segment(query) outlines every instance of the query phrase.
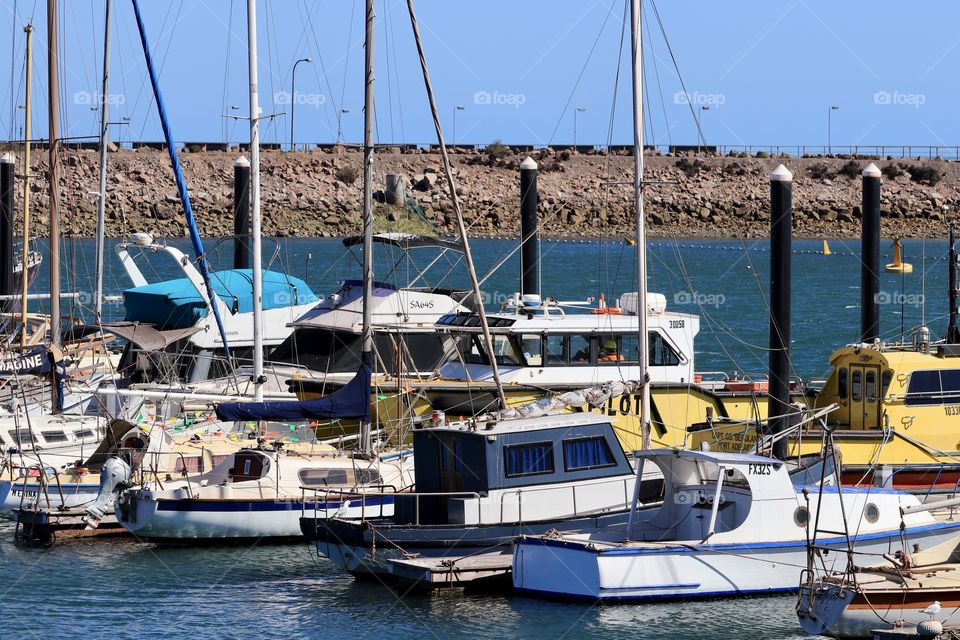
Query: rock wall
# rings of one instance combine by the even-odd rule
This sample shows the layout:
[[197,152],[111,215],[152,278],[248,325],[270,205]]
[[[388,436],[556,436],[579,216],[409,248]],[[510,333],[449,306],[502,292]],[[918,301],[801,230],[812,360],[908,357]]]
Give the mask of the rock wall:
[[[794,172],[795,233],[799,237],[849,237],[859,235],[859,171],[871,160],[840,158],[677,157],[647,157],[646,213],[651,237],[765,237],[768,231],[768,173],[781,161]],[[340,236],[359,232],[361,219],[361,154],[355,149],[294,153],[262,152],[262,204],[264,233],[294,236]],[[629,155],[571,155],[568,151],[539,150],[533,154],[540,163],[540,207],[544,235],[562,237],[615,237],[633,234],[632,159]],[[158,236],[181,236],[185,231],[167,155],[160,150],[123,150],[111,155],[106,230],[111,237],[142,230]],[[882,196],[884,235],[939,237],[945,235],[945,222],[960,204],[960,164],[938,160],[876,159],[885,174]],[[452,156],[457,188],[472,234],[516,236],[519,225],[519,156],[501,149],[496,155],[460,152]],[[201,232],[213,238],[232,234],[232,168],[238,152],[183,152],[181,158]],[[452,208],[438,153],[401,153],[399,149],[379,150],[375,162],[375,196],[382,201],[387,173],[406,175],[408,196],[415,198],[431,222],[446,234],[453,230]],[[61,175],[64,234],[92,236],[95,223],[98,156],[96,151],[64,150]],[[46,235],[47,183],[46,153],[36,153],[32,171],[32,235]]]

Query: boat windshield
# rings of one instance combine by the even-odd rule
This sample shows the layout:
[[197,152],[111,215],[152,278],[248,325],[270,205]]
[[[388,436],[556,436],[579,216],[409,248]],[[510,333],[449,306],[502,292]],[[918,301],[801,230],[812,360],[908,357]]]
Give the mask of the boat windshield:
[[[511,366],[529,366],[523,352],[518,346],[513,336],[503,335],[493,335],[492,338],[494,351],[498,365]],[[482,335],[464,334],[460,339],[458,349],[464,361],[468,364],[475,364],[490,365]],[[537,353],[539,357],[539,343],[537,343]]]

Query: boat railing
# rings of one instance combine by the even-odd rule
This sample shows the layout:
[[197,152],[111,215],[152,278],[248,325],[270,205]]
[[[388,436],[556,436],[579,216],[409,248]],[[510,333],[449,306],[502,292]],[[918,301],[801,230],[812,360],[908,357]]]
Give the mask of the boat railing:
[[[880,488],[893,488],[895,477],[902,473],[920,472],[935,473],[934,479],[927,488],[920,502],[926,502],[937,486],[941,477],[945,471],[952,469],[956,465],[948,464],[929,464],[927,465],[912,465],[899,468],[893,471],[880,482]],[[954,485],[950,495],[957,496],[960,491],[960,479]]]
[[[507,497],[516,496],[517,506],[518,524],[523,524],[523,493],[529,494],[545,492],[569,491],[573,510],[571,516],[576,518],[611,511],[613,505],[592,508],[582,511],[578,510],[577,495],[578,488],[582,492],[588,489],[594,489],[606,485],[622,485],[623,491],[623,509],[628,510],[631,505],[631,484],[636,479],[632,474],[630,477],[587,484],[572,484],[566,487],[549,486],[525,489],[521,488],[514,491],[505,492],[501,495],[500,506],[500,522],[504,523],[506,519],[506,513]],[[615,508],[620,508],[618,503]]]
[[[313,514],[315,522],[320,518],[321,509],[317,509],[317,504],[322,500],[334,499],[340,502],[350,502],[356,499],[360,500],[361,520],[367,520],[368,499],[375,498],[380,498],[388,494],[392,495],[401,492],[396,486],[391,484],[381,484],[377,485],[364,485],[361,489],[357,487],[346,489],[301,486],[301,517],[306,517],[308,500],[307,496],[308,492],[312,493]],[[338,509],[342,508],[343,504],[339,504],[332,514],[330,506],[325,506],[323,510],[323,519],[334,517]],[[385,516],[383,512],[384,501],[379,499],[376,505],[369,505],[377,508],[377,515],[369,517],[381,518]]]

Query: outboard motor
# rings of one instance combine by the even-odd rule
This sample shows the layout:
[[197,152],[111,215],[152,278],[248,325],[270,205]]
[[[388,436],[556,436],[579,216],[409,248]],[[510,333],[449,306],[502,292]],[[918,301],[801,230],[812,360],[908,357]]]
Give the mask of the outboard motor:
[[97,528],[105,514],[113,505],[117,493],[132,486],[132,465],[121,456],[115,456],[106,460],[100,472],[100,486],[97,498],[86,510],[87,514],[84,518],[87,530],[93,530]]

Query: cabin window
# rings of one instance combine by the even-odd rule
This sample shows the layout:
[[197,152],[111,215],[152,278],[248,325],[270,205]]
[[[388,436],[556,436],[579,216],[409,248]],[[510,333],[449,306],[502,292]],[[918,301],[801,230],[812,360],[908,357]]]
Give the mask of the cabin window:
[[566,336],[558,335],[551,335],[546,338],[546,351],[547,365],[563,365],[567,364],[569,352],[565,347],[569,344]]
[[504,447],[505,471],[506,478],[554,473],[553,447],[551,442],[543,442],[509,446]]
[[846,399],[849,393],[848,384],[848,369],[844,367],[839,369],[838,374],[838,396],[842,399]]
[[648,333],[649,366],[676,366],[680,364],[680,359],[678,355],[666,341],[660,333],[654,332]]
[[859,369],[852,372],[852,401],[862,401],[862,373]]
[[244,475],[250,475],[251,470],[252,466],[252,460],[247,459],[244,460],[242,473]]
[[8,432],[13,443],[18,443],[33,444],[34,440],[31,435],[29,429],[15,429]]
[[618,464],[605,438],[601,437],[591,437],[563,441],[564,464],[567,471],[577,471],[614,466]]
[[588,336],[580,335],[571,335],[569,338],[569,351],[571,364],[578,364],[589,363],[591,359],[590,341]]
[[542,348],[543,336],[534,334],[526,334],[520,336],[520,341],[522,353],[527,365],[535,367],[543,365]]
[[886,370],[882,373],[881,380],[881,396],[885,397],[887,394],[892,380],[893,374],[891,370]]
[[177,456],[173,472],[183,474],[193,474],[202,472],[201,458],[198,456]]
[[302,469],[297,473],[302,486],[348,486],[352,484],[352,470],[341,468],[313,468],[311,469]]
[[907,406],[916,405],[960,404],[960,370],[933,370],[931,371],[916,371],[911,374],[906,397]]
[[69,438],[63,431],[43,431],[42,433],[43,437],[47,443],[59,443],[68,442]]
[[865,376],[865,397],[868,402],[873,402],[877,401],[877,394],[876,373],[873,371],[868,371]]
[[632,333],[621,336],[620,345],[620,349],[619,353],[621,362],[636,364],[639,362],[639,349],[638,345],[639,339],[637,334]]
[[441,471],[449,472],[462,470],[461,443],[460,439],[448,439],[439,441]]
[[377,485],[382,483],[382,478],[379,472],[375,469],[359,469],[356,473],[356,478],[357,484],[372,485]]

